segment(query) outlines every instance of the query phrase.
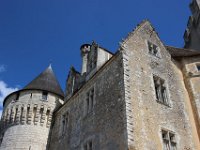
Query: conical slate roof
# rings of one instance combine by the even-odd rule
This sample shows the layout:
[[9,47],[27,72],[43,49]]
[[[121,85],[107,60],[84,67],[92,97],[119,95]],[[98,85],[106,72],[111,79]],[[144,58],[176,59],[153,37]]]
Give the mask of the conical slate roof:
[[28,90],[26,89],[31,90],[42,90],[54,93],[63,97],[64,97],[64,94],[57,79],[56,78],[56,77],[52,69],[51,65],[38,76],[33,80],[26,86],[25,86],[23,90]]

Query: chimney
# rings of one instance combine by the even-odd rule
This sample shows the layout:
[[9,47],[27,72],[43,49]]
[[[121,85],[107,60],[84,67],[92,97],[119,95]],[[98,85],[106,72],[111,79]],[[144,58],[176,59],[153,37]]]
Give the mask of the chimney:
[[81,49],[82,63],[82,68],[81,73],[82,75],[87,72],[87,66],[88,58],[88,54],[90,51],[90,49],[91,45],[89,44],[85,44],[81,46],[80,51]]

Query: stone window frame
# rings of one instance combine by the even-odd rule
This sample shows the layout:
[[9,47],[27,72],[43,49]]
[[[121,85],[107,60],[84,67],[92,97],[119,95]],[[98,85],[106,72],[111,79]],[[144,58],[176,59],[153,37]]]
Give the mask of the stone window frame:
[[82,147],[82,150],[94,150],[94,143],[92,138],[88,139],[84,142],[84,143]]
[[48,101],[48,97],[49,93],[46,91],[42,91],[42,93],[41,100],[44,101]]
[[89,91],[88,89],[85,95],[85,101],[84,99],[85,103],[85,115],[89,114],[89,113],[93,112],[93,110],[95,103],[95,88],[93,85],[90,89],[89,87]]
[[[171,103],[168,89],[167,80],[164,80],[166,79],[160,77],[160,76],[153,74],[152,76],[154,92],[156,100],[156,102],[166,106],[171,107]],[[157,86],[161,86],[161,89],[159,90],[162,90],[162,88],[165,88],[165,98],[162,94],[161,96],[162,93],[158,93],[158,94],[157,93],[158,91],[156,90],[155,79],[156,77],[158,81],[159,80],[161,81],[159,82],[163,82],[163,83],[159,83],[163,85],[159,85]],[[157,95],[160,94],[161,97],[159,98],[158,99],[159,95]],[[164,98],[166,99],[163,99]]]
[[196,63],[195,65],[196,65],[197,72],[200,72],[200,63]]
[[[153,56],[157,58],[161,58],[160,47],[156,44],[153,42],[149,40],[146,40],[147,50],[148,48],[148,53],[152,56]],[[152,49],[150,49],[151,46]],[[155,52],[156,50],[156,54]]]
[[161,132],[160,136],[161,134],[161,138],[163,149],[164,150],[177,150],[177,134],[175,132],[165,128],[161,128],[161,129],[160,133]]
[[67,130],[69,126],[69,111],[64,112],[66,113],[61,114],[61,123],[60,136],[62,137],[66,135]]

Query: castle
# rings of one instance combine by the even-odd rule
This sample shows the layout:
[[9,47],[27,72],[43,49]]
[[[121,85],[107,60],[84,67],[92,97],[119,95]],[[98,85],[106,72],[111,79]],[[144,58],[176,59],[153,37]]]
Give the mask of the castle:
[[193,0],[190,6],[193,15],[189,18],[187,28],[184,35],[185,44],[185,48],[178,48],[167,46],[162,43],[150,22],[145,20],[132,31],[128,35],[120,44],[119,50],[114,54],[95,43],[81,45],[82,67],[81,73],[71,66],[66,84],[66,95],[62,90],[50,66],[26,86],[22,89],[11,94],[6,97],[3,104],[4,108],[0,124],[0,150],[162,150],[200,150],[200,58],[200,0]]

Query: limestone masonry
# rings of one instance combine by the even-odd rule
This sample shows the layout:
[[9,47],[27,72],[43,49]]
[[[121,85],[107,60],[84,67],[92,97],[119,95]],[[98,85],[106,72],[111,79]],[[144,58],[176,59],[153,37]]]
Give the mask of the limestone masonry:
[[163,150],[200,150],[200,40],[200,0],[193,0],[190,6],[193,15],[189,17],[188,25],[184,35],[185,44],[185,48],[177,48],[164,45],[149,21],[145,20],[139,25],[122,41],[116,53],[112,53],[93,42],[90,44],[84,44],[80,47],[82,59],[82,69],[80,72],[71,66],[66,83],[66,91],[63,92],[50,66],[26,86],[22,89],[11,94],[6,97],[3,103],[3,112],[0,124],[0,150]]

